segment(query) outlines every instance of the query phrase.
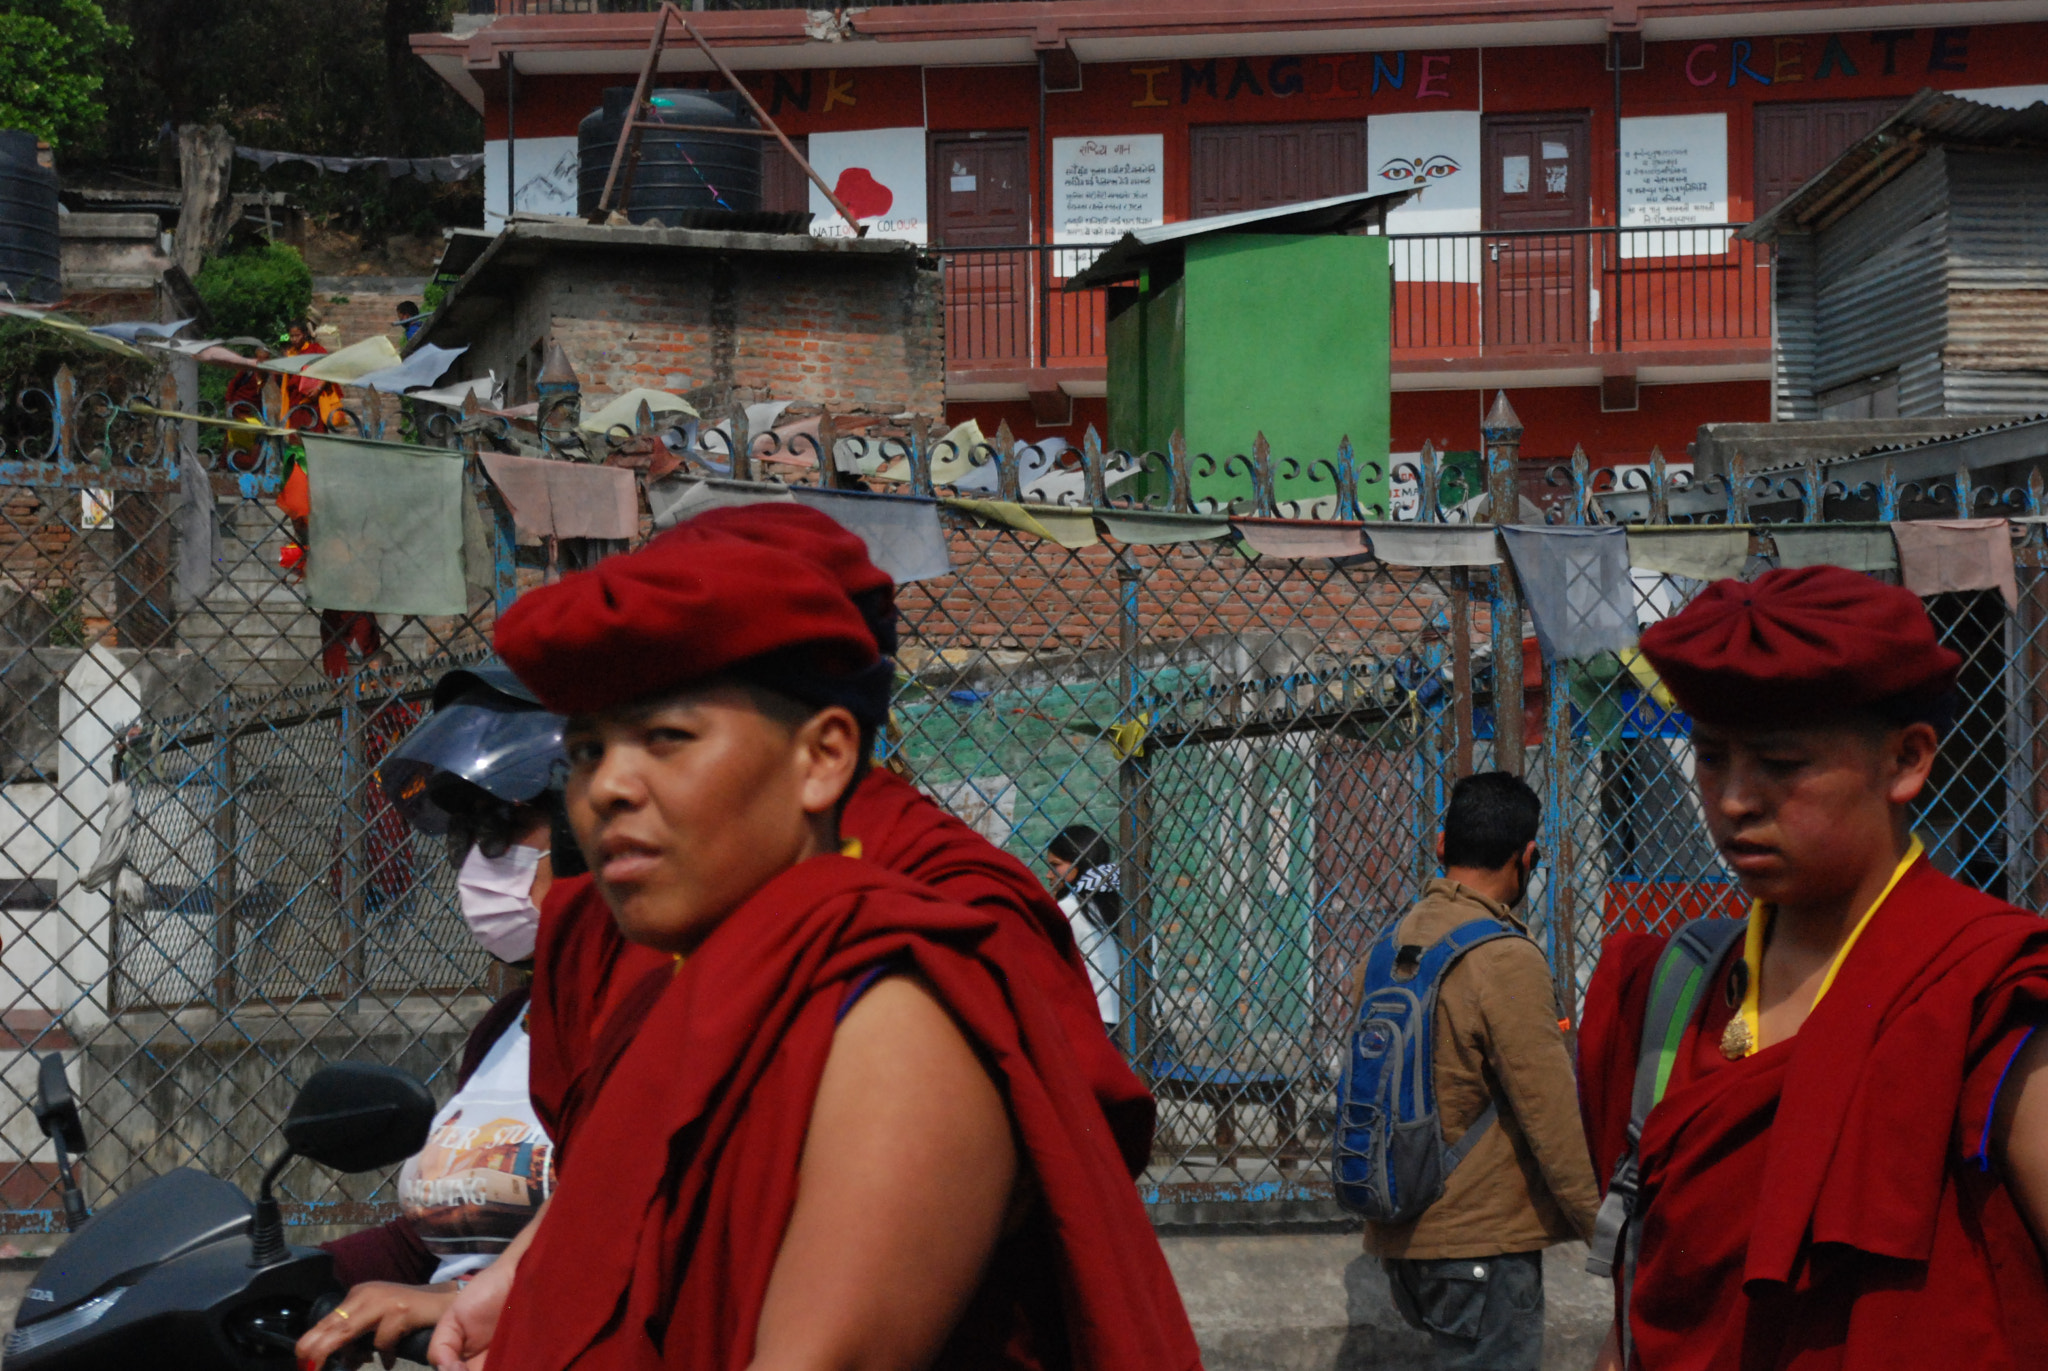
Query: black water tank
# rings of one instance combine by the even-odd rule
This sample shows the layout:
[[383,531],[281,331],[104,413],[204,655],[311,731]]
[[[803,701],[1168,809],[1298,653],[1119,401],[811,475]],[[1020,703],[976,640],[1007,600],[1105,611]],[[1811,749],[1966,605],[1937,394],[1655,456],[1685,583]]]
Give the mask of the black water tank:
[[[649,129],[642,131],[640,156],[627,213],[631,222],[676,221],[678,211],[758,212],[761,208],[762,138],[750,133],[667,132]],[[579,213],[587,216],[595,210],[609,172],[633,89],[621,87],[606,90],[603,104],[579,123]],[[758,127],[749,112],[742,110],[738,92],[713,93],[686,89],[660,89],[652,92],[650,116],[655,122],[750,129]]]
[[61,294],[58,179],[49,149],[41,147],[35,135],[17,130],[0,130],[0,282],[16,301],[44,303],[56,301]]

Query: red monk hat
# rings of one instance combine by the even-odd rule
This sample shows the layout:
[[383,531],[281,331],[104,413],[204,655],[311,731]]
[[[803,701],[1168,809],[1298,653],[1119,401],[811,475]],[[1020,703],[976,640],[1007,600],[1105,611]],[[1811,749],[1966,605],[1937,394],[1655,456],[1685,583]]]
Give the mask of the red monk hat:
[[1837,566],[1771,570],[1751,583],[1730,579],[1713,582],[1679,613],[1643,631],[1641,650],[1688,715],[1729,728],[1809,724],[1856,710],[1869,710],[1900,721],[1934,716],[1955,684],[1963,658],[1940,643],[1921,601],[1913,592]]
[[670,540],[692,541],[707,538],[733,538],[793,553],[815,563],[847,592],[867,623],[883,655],[894,656],[898,647],[893,578],[872,561],[867,542],[821,511],[792,501],[764,501],[745,505],[715,508],[678,523],[653,541],[658,543]]
[[813,561],[785,550],[733,538],[663,539],[521,596],[500,618],[494,640],[499,655],[552,713],[575,714],[604,710],[732,674],[812,705],[845,704],[863,724],[885,719],[891,671],[849,594]]

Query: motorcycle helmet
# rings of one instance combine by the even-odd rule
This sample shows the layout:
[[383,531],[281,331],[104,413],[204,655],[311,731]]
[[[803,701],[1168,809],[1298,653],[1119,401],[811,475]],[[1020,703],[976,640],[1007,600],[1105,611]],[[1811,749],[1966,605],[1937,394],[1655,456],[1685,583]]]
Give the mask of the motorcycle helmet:
[[431,712],[378,766],[375,779],[395,808],[415,828],[430,835],[457,834],[502,852],[504,836],[497,832],[523,806],[559,807],[549,793],[560,791],[564,766],[562,717],[548,712],[505,665],[492,659],[476,667],[450,671],[435,685]]

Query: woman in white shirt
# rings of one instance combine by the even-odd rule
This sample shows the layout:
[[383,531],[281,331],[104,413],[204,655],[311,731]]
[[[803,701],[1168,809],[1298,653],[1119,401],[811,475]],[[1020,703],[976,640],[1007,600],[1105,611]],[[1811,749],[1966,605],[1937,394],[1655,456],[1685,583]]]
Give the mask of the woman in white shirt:
[[304,1334],[296,1348],[302,1365],[324,1366],[336,1352],[362,1353],[367,1338],[386,1351],[411,1329],[433,1325],[465,1280],[489,1264],[530,1221],[553,1187],[552,1144],[530,1101],[528,1072],[530,1042],[524,1021],[540,907],[553,880],[585,869],[559,805],[562,719],[545,711],[507,669],[494,662],[446,675],[435,689],[434,712],[379,765],[375,780],[415,830],[447,839],[462,916],[479,947],[518,972],[516,987],[488,1009],[465,1044],[454,1094],[437,1114],[426,1147],[402,1166],[398,1186],[400,1218],[325,1244],[347,1293],[341,1305]]
[[1072,825],[1058,831],[1047,848],[1047,864],[1061,909],[1067,914],[1088,970],[1103,1023],[1113,1028],[1122,1019],[1124,956],[1119,937],[1122,909],[1119,887],[1120,870],[1106,836],[1087,825]]

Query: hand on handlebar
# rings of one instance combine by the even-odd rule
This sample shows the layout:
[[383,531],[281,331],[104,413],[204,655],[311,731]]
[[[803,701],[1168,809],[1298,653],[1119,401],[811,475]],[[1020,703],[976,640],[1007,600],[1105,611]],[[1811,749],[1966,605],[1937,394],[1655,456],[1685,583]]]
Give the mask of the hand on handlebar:
[[338,1307],[312,1326],[299,1340],[294,1351],[302,1367],[324,1368],[337,1355],[348,1365],[351,1350],[357,1359],[365,1359],[373,1346],[386,1368],[392,1365],[399,1340],[412,1330],[433,1328],[457,1296],[453,1285],[414,1286],[383,1282],[366,1282],[351,1289]]

